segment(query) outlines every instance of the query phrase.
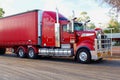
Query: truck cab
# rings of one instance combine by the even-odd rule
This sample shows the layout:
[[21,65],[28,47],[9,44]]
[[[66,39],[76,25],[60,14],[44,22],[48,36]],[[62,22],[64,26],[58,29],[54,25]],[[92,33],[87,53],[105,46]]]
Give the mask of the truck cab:
[[[92,59],[93,60],[96,60],[94,61],[100,60],[104,57],[110,55],[111,55],[110,47],[111,43],[110,44],[110,39],[107,38],[102,31],[103,30],[87,30],[85,29],[85,25],[83,23],[77,22],[73,20],[69,20],[65,17],[62,15],[58,13],[58,18],[57,17],[55,12],[45,12],[43,15],[42,33],[42,45],[40,49],[39,50],[39,55],[50,56],[59,56],[63,57],[64,56],[71,57],[75,57],[75,61],[76,60],[81,63],[90,63]],[[52,24],[49,26],[48,26],[51,22]],[[58,21],[56,20],[58,19]],[[45,25],[44,23],[45,21]],[[48,18],[49,17],[51,18]]]

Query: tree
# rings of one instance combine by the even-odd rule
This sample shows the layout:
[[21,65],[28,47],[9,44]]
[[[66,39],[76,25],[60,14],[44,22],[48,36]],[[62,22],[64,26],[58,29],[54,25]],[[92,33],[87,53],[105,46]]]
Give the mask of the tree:
[[[90,17],[89,17],[87,12],[83,11],[84,12],[81,12],[79,17],[77,19],[78,22],[80,22],[84,23],[90,20]],[[87,29],[94,29],[95,28],[95,24],[93,23],[89,23],[91,22],[88,23],[85,25]]]
[[94,23],[88,23],[88,25],[87,25],[89,29],[94,29],[96,27]]
[[[119,28],[120,30],[120,24],[117,20],[113,19],[111,19],[108,24],[109,25],[108,28],[113,28],[113,31],[112,32],[115,33],[119,33],[120,32]],[[103,31],[106,33],[109,33],[112,31],[108,30]]]
[[79,16],[77,20],[79,22],[85,22],[90,19],[90,18],[87,13],[88,12],[81,12],[80,14],[80,18]]
[[[118,20],[120,9],[120,0],[96,0],[100,2],[101,1],[103,2],[101,3],[106,3],[112,7],[109,12],[109,16],[111,17],[111,20],[110,20],[108,25],[110,26],[107,28],[115,28],[113,29],[113,33],[115,33],[120,32],[119,28],[120,30],[120,22],[119,24]],[[106,33],[110,33],[110,30],[105,30]]]
[[0,8],[0,17],[3,17],[4,13],[5,13],[3,9],[4,8]]
[[[102,2],[104,2],[110,5],[111,6],[113,7],[111,8],[117,8],[118,13],[120,10],[120,0],[101,0]],[[101,1],[99,0],[96,1]]]
[[99,2],[101,1],[101,3],[106,3],[112,7],[109,11],[110,17],[114,17],[117,21],[118,20],[120,9],[120,0],[95,0]]

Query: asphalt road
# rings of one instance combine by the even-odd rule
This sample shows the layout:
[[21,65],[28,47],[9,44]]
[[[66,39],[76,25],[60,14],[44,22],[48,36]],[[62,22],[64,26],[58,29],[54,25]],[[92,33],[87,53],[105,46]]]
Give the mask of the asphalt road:
[[94,62],[91,64],[84,64],[76,63],[73,59],[69,58],[68,59],[64,58],[46,58],[38,59],[32,60],[34,59],[19,58],[14,55],[7,54],[3,56],[0,56],[0,80],[120,80],[120,59],[108,59],[108,58],[103,61],[99,63]]

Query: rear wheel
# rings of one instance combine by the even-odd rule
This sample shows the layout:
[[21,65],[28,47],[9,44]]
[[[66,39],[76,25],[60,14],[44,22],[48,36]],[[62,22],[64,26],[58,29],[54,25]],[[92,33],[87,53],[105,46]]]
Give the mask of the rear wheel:
[[38,56],[35,52],[33,48],[29,48],[28,51],[28,56],[30,59],[34,59],[38,57]]
[[6,51],[6,49],[4,48],[0,48],[0,55],[4,55]]
[[26,56],[26,54],[23,48],[19,48],[17,55],[21,58],[25,58]]
[[83,48],[79,50],[76,56],[77,62],[84,63],[90,63],[91,61],[91,56],[89,50],[88,50],[84,48]]

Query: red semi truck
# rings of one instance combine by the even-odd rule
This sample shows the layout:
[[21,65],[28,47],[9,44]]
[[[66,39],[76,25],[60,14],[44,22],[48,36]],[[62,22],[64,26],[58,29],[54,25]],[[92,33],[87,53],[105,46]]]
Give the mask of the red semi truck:
[[14,15],[1,18],[0,19],[0,55],[5,54],[6,48],[13,48],[15,53],[21,58],[28,57],[34,59],[32,58],[37,58],[38,55],[43,56],[51,56],[70,57],[74,57],[78,62],[85,63],[90,63],[92,59],[93,60],[98,61],[96,60],[101,60],[103,57],[111,55],[111,50],[110,45],[111,45],[110,41],[102,31],[101,29],[97,29],[92,31],[84,30],[84,25],[81,23],[73,21],[75,20],[70,21],[65,17],[59,13],[50,11],[34,10],[32,11],[30,11]]

